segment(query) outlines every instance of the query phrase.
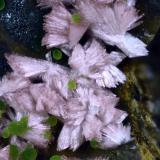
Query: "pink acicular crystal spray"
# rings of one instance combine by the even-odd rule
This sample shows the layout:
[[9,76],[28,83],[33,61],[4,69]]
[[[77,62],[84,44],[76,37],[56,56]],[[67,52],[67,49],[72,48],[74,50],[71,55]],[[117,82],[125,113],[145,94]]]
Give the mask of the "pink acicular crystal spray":
[[[72,1],[38,0],[39,6],[52,8],[52,11],[44,17],[44,29],[46,33],[42,41],[42,45],[44,45],[49,49],[55,47],[62,49],[69,57],[69,67],[65,67],[48,61],[20,56],[13,53],[6,55],[8,62],[14,72],[5,76],[0,83],[0,97],[4,100],[16,111],[18,115],[29,115],[30,120],[29,124],[33,128],[22,137],[33,144],[47,148],[48,142],[40,135],[51,128],[42,123],[48,114],[50,114],[56,117],[64,124],[59,136],[57,150],[63,150],[68,148],[74,151],[84,142],[95,139],[99,143],[99,147],[105,149],[116,147],[124,143],[131,141],[131,131],[130,126],[124,126],[122,122],[127,117],[127,113],[117,108],[119,99],[116,95],[111,92],[109,88],[114,88],[121,84],[125,83],[126,79],[125,74],[116,66],[128,56],[129,58],[142,56],[146,56],[148,53],[146,46],[141,40],[127,32],[140,24],[139,20],[143,16],[139,16],[134,6],[135,1],[115,0],[76,0]],[[110,53],[107,52],[104,45],[106,43],[117,47],[122,51],[113,51]],[[89,35],[89,40],[83,45],[79,42],[87,31]],[[41,78],[41,83],[35,84],[30,80],[34,78]],[[6,152],[6,147],[0,151],[0,155]],[[67,8],[66,3],[72,5],[72,10]],[[35,132],[38,128],[38,133]]]

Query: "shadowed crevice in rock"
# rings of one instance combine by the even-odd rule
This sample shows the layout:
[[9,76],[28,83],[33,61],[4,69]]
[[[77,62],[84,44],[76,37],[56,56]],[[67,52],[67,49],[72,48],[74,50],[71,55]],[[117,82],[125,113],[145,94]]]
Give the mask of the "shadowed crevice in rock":
[[12,70],[8,64],[6,59],[4,55],[5,52],[9,51],[7,46],[5,46],[7,45],[2,42],[0,42],[0,80],[3,76],[4,75],[8,72],[11,72]]

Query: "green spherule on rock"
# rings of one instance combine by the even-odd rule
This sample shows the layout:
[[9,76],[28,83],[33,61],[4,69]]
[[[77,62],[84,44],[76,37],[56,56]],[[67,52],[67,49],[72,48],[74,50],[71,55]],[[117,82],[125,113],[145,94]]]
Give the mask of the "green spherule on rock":
[[34,147],[28,146],[27,146],[23,152],[22,152],[20,156],[22,160],[36,160],[37,156],[37,152],[36,149],[32,148]]
[[57,155],[55,155],[53,156],[48,160],[61,160],[61,156]]
[[74,13],[72,16],[72,22],[75,24],[80,24],[82,20],[81,15],[78,13]]
[[52,55],[53,59],[58,61],[62,59],[63,55],[60,49],[55,49],[52,51]]
[[0,11],[4,9],[5,7],[5,0],[0,0]]
[[68,89],[71,90],[76,90],[77,89],[77,85],[76,81],[72,80],[71,79],[68,83]]

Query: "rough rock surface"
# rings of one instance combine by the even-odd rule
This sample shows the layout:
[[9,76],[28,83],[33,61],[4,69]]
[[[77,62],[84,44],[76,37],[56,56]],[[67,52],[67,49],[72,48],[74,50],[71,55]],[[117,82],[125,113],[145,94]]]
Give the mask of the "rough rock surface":
[[0,27],[3,28],[9,37],[10,38],[14,41],[20,44],[33,51],[34,52],[39,52],[39,51],[41,47],[41,40],[44,32],[43,31],[42,26],[44,11],[42,11],[38,8],[35,6],[38,5],[34,2],[36,1],[28,0],[6,0],[6,4],[5,8],[1,11],[0,12]]

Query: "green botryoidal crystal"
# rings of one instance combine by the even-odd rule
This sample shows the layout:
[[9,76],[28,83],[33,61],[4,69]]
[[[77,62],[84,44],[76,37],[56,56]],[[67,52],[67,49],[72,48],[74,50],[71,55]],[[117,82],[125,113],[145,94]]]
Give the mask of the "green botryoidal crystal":
[[44,138],[48,140],[51,140],[52,138],[52,134],[50,130],[46,130],[44,133]]
[[62,59],[63,55],[60,49],[55,49],[52,51],[52,55],[53,59],[54,59],[58,61]]
[[20,159],[25,160],[36,160],[37,156],[37,152],[36,149],[32,148],[34,147],[29,146],[28,145],[22,153],[21,152]]
[[31,146],[30,145],[26,146],[27,147],[23,150],[22,150],[18,147],[15,145],[10,145],[9,152],[9,156],[10,160],[36,160],[37,156],[37,150]]
[[4,9],[5,7],[5,0],[0,0],[0,11]]
[[51,127],[55,127],[57,124],[57,118],[53,116],[50,116],[47,120],[47,124],[51,126]]
[[5,138],[5,139],[10,137],[10,132],[8,128],[8,127],[4,129],[2,133],[2,137]]
[[15,136],[13,135],[17,136],[21,136],[25,134],[29,129],[28,124],[28,117],[24,117],[19,121],[14,121],[9,124],[8,127],[5,128],[2,133],[2,137],[5,138],[9,138],[11,136]]
[[57,155],[55,155],[53,156],[48,160],[61,160],[61,156]]
[[68,89],[72,90],[76,90],[77,86],[77,85],[76,81],[72,80],[71,79],[68,83]]
[[19,148],[15,145],[10,145],[9,154],[10,160],[18,160],[19,155],[20,153]]
[[97,141],[95,140],[97,139],[94,139],[90,141],[90,146],[94,149],[98,148],[99,145]]
[[2,116],[6,111],[7,107],[6,109],[6,104],[4,102],[0,101],[0,118],[2,118]]
[[72,16],[72,22],[75,24],[80,24],[82,20],[81,15],[78,13],[74,13]]
[[0,110],[4,111],[5,109],[6,111],[6,106],[4,102],[0,101]]

